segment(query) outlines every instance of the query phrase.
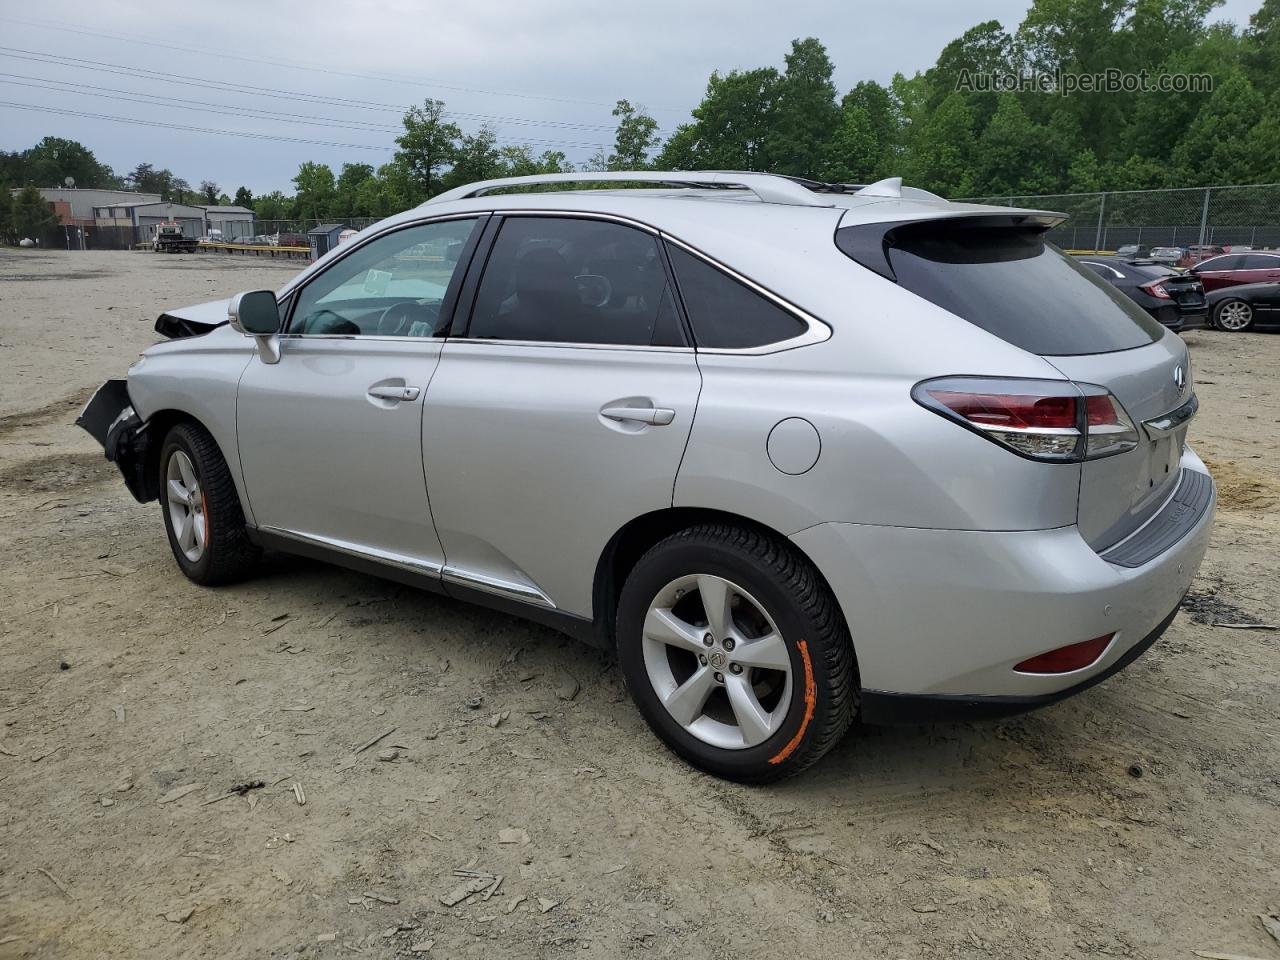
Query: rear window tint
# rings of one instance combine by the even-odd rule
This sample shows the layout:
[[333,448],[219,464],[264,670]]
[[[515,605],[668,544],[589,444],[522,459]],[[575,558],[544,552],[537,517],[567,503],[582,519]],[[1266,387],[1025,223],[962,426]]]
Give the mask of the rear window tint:
[[888,261],[899,285],[1014,345],[1040,355],[1076,355],[1112,352],[1148,345],[1163,336],[1163,327],[1110,283],[1045,241],[1038,231],[1017,227],[996,227],[932,222],[899,226],[889,234]]
[[807,328],[804,322],[710,264],[674,245],[667,244],[671,261],[697,346],[704,348],[750,348],[781,342],[801,335]]
[[1158,279],[1170,276],[1174,276],[1179,274],[1166,267],[1158,265],[1132,265],[1131,268],[1134,273],[1138,274],[1143,278]]

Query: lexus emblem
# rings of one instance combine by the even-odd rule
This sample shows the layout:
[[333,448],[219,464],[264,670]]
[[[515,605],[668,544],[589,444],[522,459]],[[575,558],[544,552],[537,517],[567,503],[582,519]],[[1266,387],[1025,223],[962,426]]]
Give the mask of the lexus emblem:
[[1179,365],[1175,367],[1173,374],[1173,378],[1177,388],[1181,391],[1185,384],[1185,375],[1183,365]]

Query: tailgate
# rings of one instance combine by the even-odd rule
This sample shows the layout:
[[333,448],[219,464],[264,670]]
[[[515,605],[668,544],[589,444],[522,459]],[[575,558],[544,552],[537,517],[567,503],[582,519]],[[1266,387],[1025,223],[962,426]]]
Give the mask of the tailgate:
[[1118,542],[1147,520],[1170,497],[1177,483],[1181,453],[1187,430],[1185,421],[1168,433],[1144,427],[1143,421],[1155,420],[1181,407],[1192,395],[1188,350],[1180,338],[1171,332],[1149,346],[1103,354],[1045,358],[1072,380],[1104,386],[1114,394],[1139,430],[1139,446],[1119,455],[1083,462],[1077,522],[1083,538],[1099,552]]

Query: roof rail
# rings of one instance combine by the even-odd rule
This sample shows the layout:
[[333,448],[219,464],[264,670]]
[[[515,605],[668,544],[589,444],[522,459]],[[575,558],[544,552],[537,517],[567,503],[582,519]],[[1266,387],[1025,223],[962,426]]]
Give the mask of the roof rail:
[[623,171],[585,172],[557,173],[501,178],[476,182],[441,193],[426,203],[434,203],[478,197],[493,190],[509,187],[567,183],[632,182],[696,188],[741,188],[753,192],[761,202],[801,206],[830,207],[834,203],[788,177],[763,173],[720,171]]

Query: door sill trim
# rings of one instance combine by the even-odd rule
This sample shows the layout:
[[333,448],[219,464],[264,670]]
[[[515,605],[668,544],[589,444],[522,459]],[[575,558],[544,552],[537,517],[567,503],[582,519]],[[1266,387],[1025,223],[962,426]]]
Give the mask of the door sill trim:
[[302,543],[325,548],[358,559],[374,561],[418,574],[439,577],[444,567],[440,564],[333,538],[310,534],[262,524],[256,529],[263,533]]
[[548,596],[535,586],[506,580],[488,575],[463,570],[457,567],[446,565],[442,571],[442,578],[446,583],[469,588],[513,599],[554,610],[557,606]]

